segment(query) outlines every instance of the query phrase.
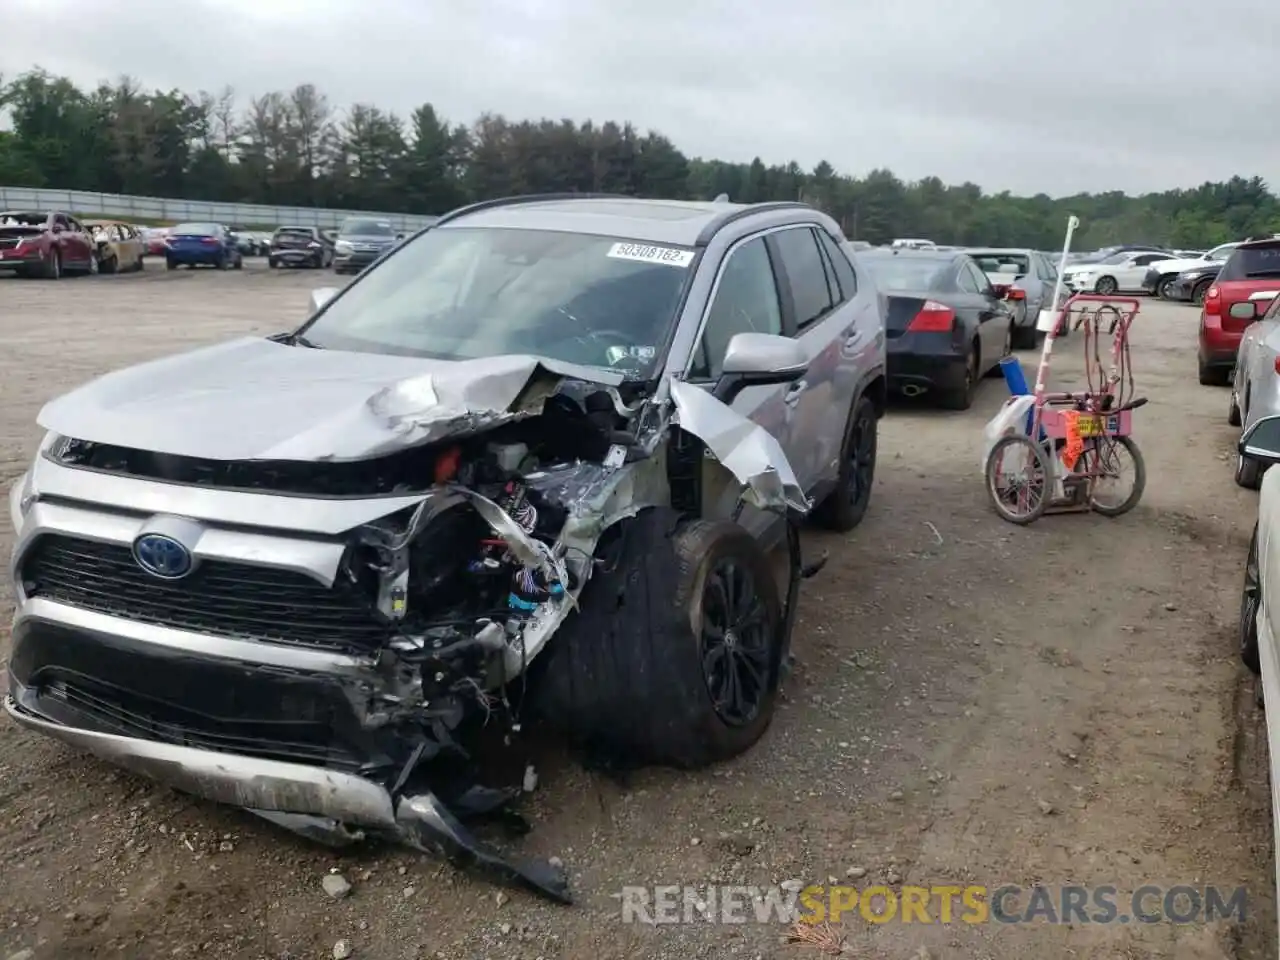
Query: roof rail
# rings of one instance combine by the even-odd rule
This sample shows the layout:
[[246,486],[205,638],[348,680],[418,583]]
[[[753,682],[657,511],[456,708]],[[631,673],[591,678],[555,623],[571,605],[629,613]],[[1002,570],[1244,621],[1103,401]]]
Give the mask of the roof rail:
[[748,204],[725,214],[707,225],[700,233],[694,244],[698,246],[706,246],[720,229],[737,220],[762,212],[785,209],[804,209],[818,211],[809,204],[796,201],[774,201]]
[[485,210],[521,204],[546,201],[550,202],[581,199],[612,199],[640,199],[632,196],[604,193],[595,193],[565,192],[495,198],[474,203],[453,210],[440,217],[432,226],[438,226],[467,215]]

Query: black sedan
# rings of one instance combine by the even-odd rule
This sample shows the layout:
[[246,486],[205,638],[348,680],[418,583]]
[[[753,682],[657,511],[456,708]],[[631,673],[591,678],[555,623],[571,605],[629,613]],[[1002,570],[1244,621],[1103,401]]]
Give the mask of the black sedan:
[[1165,298],[1174,301],[1190,302],[1198,306],[1202,304],[1206,293],[1218,275],[1223,266],[1222,262],[1212,263],[1179,273],[1174,280],[1165,287]]
[[913,398],[928,393],[947,409],[967,409],[972,403],[977,382],[983,375],[997,370],[999,361],[1010,353],[1016,314],[1009,302],[1025,298],[1025,292],[1015,286],[993,285],[970,255],[951,252],[892,250],[882,248],[858,253],[857,260],[871,273],[887,300],[886,323],[888,375],[891,389]]

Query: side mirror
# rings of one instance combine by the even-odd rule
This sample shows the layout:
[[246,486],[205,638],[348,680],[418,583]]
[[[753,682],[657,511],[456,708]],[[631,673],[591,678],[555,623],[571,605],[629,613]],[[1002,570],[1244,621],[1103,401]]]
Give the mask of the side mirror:
[[1241,436],[1238,445],[1238,451],[1241,455],[1269,463],[1280,462],[1280,416],[1269,416],[1260,418],[1247,428]]
[[1257,308],[1255,303],[1251,301],[1233,303],[1228,310],[1229,316],[1235,319],[1246,320],[1251,320],[1256,318],[1257,312]]
[[784,336],[758,333],[740,333],[731,337],[725,353],[721,375],[713,390],[713,396],[728,406],[743,390],[751,386],[772,385],[796,382],[808,371],[810,360],[807,351],[800,342]]
[[311,314],[315,314],[339,293],[338,288],[330,287],[314,289],[311,293],[310,300]]
[[394,239],[398,242],[404,240],[406,235],[405,233],[397,233]]

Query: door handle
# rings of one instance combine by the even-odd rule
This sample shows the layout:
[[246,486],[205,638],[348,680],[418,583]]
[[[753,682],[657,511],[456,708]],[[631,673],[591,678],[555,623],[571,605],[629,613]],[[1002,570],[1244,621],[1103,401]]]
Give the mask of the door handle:
[[845,338],[844,342],[844,346],[851,349],[857,346],[863,339],[863,332],[859,329]]
[[784,403],[790,406],[795,406],[800,400],[802,395],[807,388],[807,382],[804,380],[800,380],[793,383],[784,396]]

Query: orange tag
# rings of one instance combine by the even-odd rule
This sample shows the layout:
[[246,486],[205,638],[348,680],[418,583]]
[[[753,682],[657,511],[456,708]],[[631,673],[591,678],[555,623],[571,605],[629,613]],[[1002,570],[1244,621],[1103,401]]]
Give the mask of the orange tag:
[[1084,448],[1084,440],[1080,433],[1080,411],[1064,411],[1062,415],[1066,423],[1066,442],[1062,454],[1062,461],[1068,472],[1073,469]]

